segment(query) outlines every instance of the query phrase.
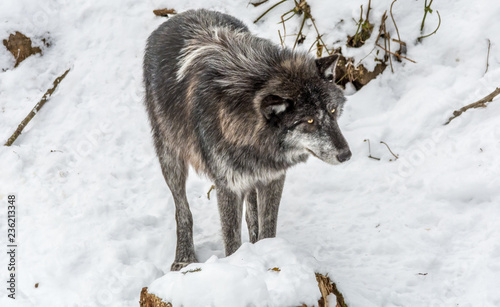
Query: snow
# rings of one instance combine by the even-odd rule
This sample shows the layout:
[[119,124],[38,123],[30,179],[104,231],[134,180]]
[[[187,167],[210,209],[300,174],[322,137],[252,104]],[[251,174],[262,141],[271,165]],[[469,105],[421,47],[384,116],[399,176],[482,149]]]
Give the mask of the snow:
[[[351,87],[340,125],[354,153],[349,163],[333,167],[313,159],[288,171],[278,222],[278,238],[244,246],[232,257],[224,258],[215,196],[208,200],[205,195],[212,183],[191,173],[187,189],[194,220],[194,241],[199,264],[189,266],[203,270],[187,274],[168,272],[175,253],[175,226],[173,202],[154,153],[146,114],[142,105],[141,63],[146,37],[166,19],[154,16],[151,10],[166,7],[179,11],[201,7],[224,11],[243,20],[255,34],[279,43],[280,15],[293,7],[291,0],[282,4],[257,24],[252,23],[271,3],[254,8],[245,0],[134,1],[3,0],[0,4],[0,39],[18,30],[42,47],[41,38],[48,37],[52,45],[13,69],[14,59],[2,46],[0,55],[0,93],[0,140],[6,140],[58,76],[72,68],[55,93],[11,147],[0,147],[0,220],[5,221],[7,195],[14,192],[18,195],[19,239],[17,301],[7,298],[6,287],[0,287],[0,306],[137,306],[141,287],[150,286],[153,290],[163,280],[192,284],[220,277],[221,283],[210,284],[211,293],[226,293],[233,288],[241,299],[216,306],[235,306],[249,298],[261,307],[288,290],[272,284],[290,269],[289,281],[298,299],[311,302],[317,291],[296,284],[311,286],[314,280],[301,282],[300,276],[318,269],[332,277],[349,306],[500,306],[500,259],[500,127],[498,98],[485,108],[467,111],[448,125],[443,125],[455,110],[485,96],[500,86],[500,3],[495,0],[433,2],[432,7],[443,19],[438,32],[417,44],[425,1],[396,1],[393,11],[402,40],[408,44],[407,57],[418,63],[393,61],[394,74],[389,69],[356,93]],[[359,61],[373,49],[374,36],[360,49],[350,49],[343,45],[348,34],[354,34],[362,3],[366,11],[367,1],[309,1],[313,16],[326,42]],[[173,292],[157,289],[162,296],[186,305],[195,298],[187,286]],[[381,17],[392,1],[372,1],[371,21],[377,31]],[[424,33],[431,33],[437,26],[437,14],[427,15]],[[1,280],[7,279],[7,254],[0,252]],[[287,24],[287,33],[296,33],[300,22],[296,17]],[[303,49],[313,44],[313,28],[306,24],[307,37]],[[6,222],[0,223],[0,241],[6,250]],[[488,38],[491,42],[488,70],[485,74]],[[370,139],[372,155],[382,160],[369,159],[366,139]],[[362,62],[367,66],[374,65],[374,52]],[[395,30],[389,17],[386,26],[394,39]],[[277,274],[268,271],[276,262],[282,270]],[[395,159],[380,140],[386,142],[399,159]],[[294,38],[289,36],[285,44],[292,47]],[[244,228],[243,240],[249,241]],[[211,300],[223,299],[221,294]]]
[[218,259],[215,255],[203,263],[190,264],[179,272],[171,272],[153,282],[147,292],[152,293],[175,306],[242,306],[291,306],[304,304],[313,306],[321,296],[314,273],[320,268],[316,259],[301,249],[282,239],[276,238],[263,240],[255,244],[244,243],[240,249],[232,255],[226,258]]

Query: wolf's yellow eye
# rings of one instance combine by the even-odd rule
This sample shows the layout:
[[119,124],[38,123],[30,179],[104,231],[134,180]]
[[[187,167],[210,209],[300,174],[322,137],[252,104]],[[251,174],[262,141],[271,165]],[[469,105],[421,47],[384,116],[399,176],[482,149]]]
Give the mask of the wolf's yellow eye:
[[331,113],[334,113],[336,110],[337,109],[333,109],[332,108]]
[[310,124],[312,124],[314,120],[313,119],[309,119],[307,122]]

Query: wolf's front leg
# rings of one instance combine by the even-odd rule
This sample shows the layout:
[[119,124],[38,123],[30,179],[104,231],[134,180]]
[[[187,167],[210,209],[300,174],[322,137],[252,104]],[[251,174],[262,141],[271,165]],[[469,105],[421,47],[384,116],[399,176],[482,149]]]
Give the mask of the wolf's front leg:
[[175,213],[177,240],[175,259],[171,267],[171,271],[177,271],[191,263],[197,261],[195,255],[193,239],[193,220],[186,194],[185,186],[188,173],[187,164],[174,153],[166,147],[162,147],[161,140],[156,139],[157,151],[163,153],[159,158],[163,174],[173,196],[175,204]]
[[217,193],[218,206],[222,228],[223,237],[226,256],[228,256],[235,252],[241,245],[241,227],[243,203],[243,196],[235,193],[223,186],[217,185],[216,189]]
[[285,174],[280,178],[271,182],[267,185],[259,188],[257,193],[258,197],[258,217],[259,227],[258,225],[259,232],[258,239],[260,240],[266,238],[272,238],[276,236],[277,222],[279,206],[285,181]]
[[248,193],[245,200],[246,204],[246,216],[245,214],[249,235],[249,239],[251,243],[257,242],[258,238],[259,229],[258,228],[258,212],[257,195],[257,191],[258,190],[254,189]]

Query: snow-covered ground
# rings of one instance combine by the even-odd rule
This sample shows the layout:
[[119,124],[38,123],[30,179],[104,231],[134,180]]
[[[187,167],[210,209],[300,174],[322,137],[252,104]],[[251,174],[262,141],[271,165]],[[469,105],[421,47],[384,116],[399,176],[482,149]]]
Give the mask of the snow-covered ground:
[[[454,110],[482,98],[500,86],[500,3],[496,0],[445,0],[432,2],[434,13],[427,16],[424,33],[430,33],[437,27],[437,9],[443,20],[437,33],[417,44],[425,1],[398,0],[392,8],[402,41],[408,44],[407,56],[418,63],[394,62],[394,74],[389,69],[358,92],[348,89],[348,101],[340,124],[354,154],[350,163],[334,167],[314,159],[292,169],[288,174],[278,222],[278,238],[240,249],[239,256],[255,262],[264,261],[268,246],[283,246],[281,260],[287,262],[283,250],[303,251],[304,260],[313,255],[324,272],[330,274],[350,306],[500,306],[500,102],[494,100],[487,108],[470,110],[447,125],[443,125]],[[271,5],[252,7],[247,0],[135,1],[3,0],[0,4],[0,39],[17,30],[32,38],[36,45],[41,45],[41,37],[49,37],[52,46],[43,48],[43,55],[30,57],[13,70],[14,58],[0,46],[0,68],[9,70],[0,73],[0,141],[4,142],[59,75],[72,68],[49,102],[35,117],[12,147],[0,146],[0,251],[0,306],[138,306],[140,290],[168,272],[175,252],[174,205],[154,154],[147,118],[142,105],[141,63],[146,37],[166,19],[154,16],[151,10],[168,7],[179,11],[201,7],[220,10],[242,19],[255,34],[278,42],[279,16],[293,7],[292,0],[282,4],[256,25],[251,22]],[[218,263],[236,289],[241,289],[231,258],[225,262],[215,197],[205,197],[212,182],[193,174],[188,181],[188,197],[194,217],[194,236],[198,260]],[[371,51],[376,35],[372,36],[362,48],[346,49],[345,38],[355,33],[360,10],[369,1],[343,1],[309,0],[314,18],[328,45],[342,47],[343,53],[360,60]],[[7,277],[7,194],[18,194],[19,235],[17,300],[7,298],[6,283]],[[371,20],[377,32],[382,14],[393,1],[372,1]],[[287,33],[296,33],[300,20],[296,18],[287,23]],[[314,39],[311,25],[305,25],[309,34],[302,48],[309,48]],[[395,162],[393,156],[380,141],[385,141],[400,158]],[[393,38],[397,36],[390,17],[386,25]],[[372,155],[382,160],[369,159],[366,139],[370,139]],[[488,39],[491,43],[488,72],[486,66]],[[362,62],[373,66],[373,53]],[[265,296],[250,293],[245,296],[266,300]],[[180,305],[190,299],[176,297]],[[293,38],[289,37],[286,45],[293,46]]]

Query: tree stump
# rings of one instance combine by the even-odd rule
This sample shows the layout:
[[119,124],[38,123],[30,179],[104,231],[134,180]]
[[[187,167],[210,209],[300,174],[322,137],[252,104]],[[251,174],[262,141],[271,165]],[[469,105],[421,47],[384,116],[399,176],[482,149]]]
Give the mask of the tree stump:
[[[337,302],[336,307],[347,307],[342,294],[338,291],[336,285],[331,281],[329,277],[318,273],[316,273],[316,278],[322,296],[318,302],[319,307],[328,307],[327,298],[330,294],[334,294]],[[169,303],[163,302],[162,299],[152,294],[147,291],[148,287],[144,287],[141,292],[140,299],[140,307],[175,307]],[[299,307],[307,307],[306,305],[298,306]]]

